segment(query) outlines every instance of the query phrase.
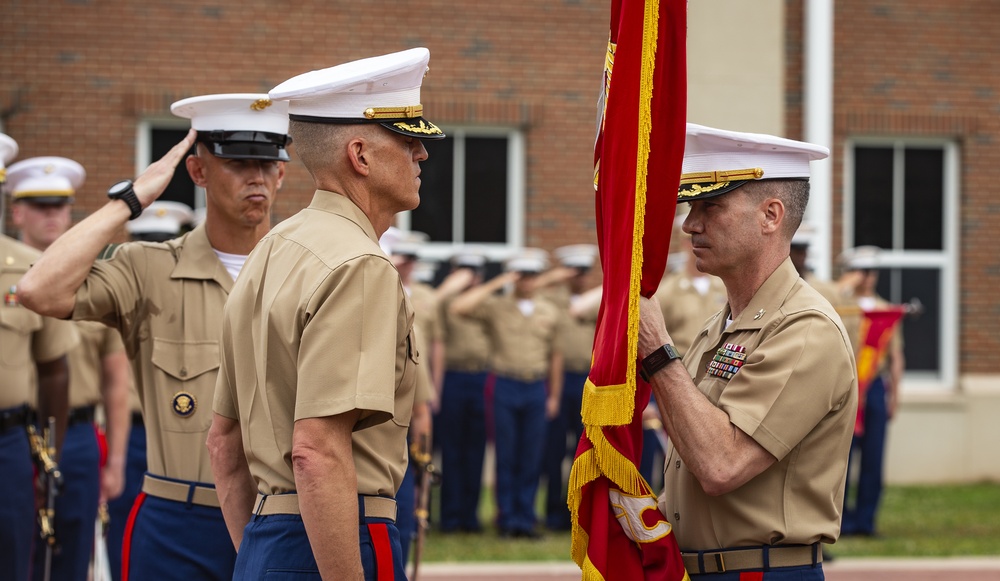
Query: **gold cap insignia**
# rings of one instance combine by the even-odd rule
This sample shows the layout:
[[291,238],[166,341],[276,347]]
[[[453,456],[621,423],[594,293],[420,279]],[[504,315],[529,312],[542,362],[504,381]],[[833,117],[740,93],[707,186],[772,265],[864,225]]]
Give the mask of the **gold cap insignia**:
[[50,174],[54,172],[55,172],[56,168],[53,164],[48,164],[44,166],[43,170],[45,174]]
[[268,107],[272,106],[272,101],[268,98],[262,98],[256,100],[250,105],[250,109],[257,111],[262,111]]

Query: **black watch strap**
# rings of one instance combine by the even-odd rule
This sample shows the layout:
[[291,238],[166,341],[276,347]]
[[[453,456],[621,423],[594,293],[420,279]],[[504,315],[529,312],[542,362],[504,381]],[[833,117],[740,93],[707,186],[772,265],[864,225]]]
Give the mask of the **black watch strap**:
[[665,344],[648,355],[642,360],[639,371],[641,377],[648,383],[653,375],[665,367],[672,361],[680,358],[680,356],[674,347],[669,344]]
[[109,190],[108,194],[109,198],[121,200],[127,204],[130,210],[130,215],[129,220],[134,220],[140,216],[142,212],[142,207],[134,191],[132,180],[124,180],[117,183]]

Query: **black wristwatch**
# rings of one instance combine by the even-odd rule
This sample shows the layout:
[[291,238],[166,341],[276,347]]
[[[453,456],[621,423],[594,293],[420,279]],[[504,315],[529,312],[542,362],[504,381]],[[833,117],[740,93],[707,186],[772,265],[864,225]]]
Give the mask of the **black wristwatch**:
[[113,200],[122,200],[127,204],[131,212],[129,220],[134,220],[140,216],[142,212],[142,207],[133,189],[133,182],[127,179],[114,184],[108,191],[108,197]]
[[640,368],[640,375],[645,381],[649,382],[652,376],[665,367],[671,362],[681,357],[671,344],[665,344],[648,355],[642,360]]

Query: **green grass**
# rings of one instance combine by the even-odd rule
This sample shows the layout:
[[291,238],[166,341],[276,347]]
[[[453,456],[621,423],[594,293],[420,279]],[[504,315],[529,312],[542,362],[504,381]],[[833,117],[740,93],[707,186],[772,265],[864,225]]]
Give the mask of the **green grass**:
[[[492,489],[484,488],[480,498],[478,517],[484,528],[484,532],[479,534],[441,534],[432,528],[427,534],[423,556],[424,562],[480,562],[503,561],[570,561],[570,532],[545,532],[542,539],[522,539],[500,538],[493,524],[496,511]],[[544,490],[541,486],[536,502],[536,514],[544,515]],[[432,502],[439,507],[439,488],[434,488]]]
[[[889,487],[885,492],[878,520],[879,538],[844,537],[829,550],[837,557],[933,557],[956,556],[1000,556],[1000,484],[971,484],[973,485]],[[569,561],[570,534],[547,532],[542,540],[501,539],[490,526],[483,533],[442,535],[432,529],[427,535],[423,558],[425,562],[544,561]],[[491,491],[484,490],[479,514],[482,523],[491,523],[495,513]]]
[[834,555],[848,557],[894,557],[995,556],[1000,555],[1000,484],[972,484],[974,485],[889,487],[885,492],[877,522],[878,536],[874,538],[854,537],[842,537],[830,550]]

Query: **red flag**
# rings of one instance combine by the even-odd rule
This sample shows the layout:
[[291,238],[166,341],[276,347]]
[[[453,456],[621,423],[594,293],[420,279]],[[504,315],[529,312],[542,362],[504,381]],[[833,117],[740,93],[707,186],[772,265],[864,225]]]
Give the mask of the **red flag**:
[[595,178],[598,239],[604,276],[604,293],[595,336],[593,363],[584,393],[582,413],[585,432],[579,444],[570,479],[568,500],[573,516],[572,556],[583,572],[583,580],[679,580],[687,577],[670,525],[656,507],[656,498],[638,470],[642,441],[641,413],[650,399],[650,386],[636,377],[640,295],[648,297],[656,290],[665,267],[684,149],[686,106],[686,0],[612,0],[610,33],[605,70],[601,118],[595,149]]
[[857,356],[857,370],[859,393],[859,402],[854,433],[857,437],[864,433],[864,404],[867,388],[877,375],[886,353],[886,349],[899,322],[907,310],[901,306],[894,306],[889,308],[869,311],[862,311],[863,315],[858,337],[862,339],[861,347]]

